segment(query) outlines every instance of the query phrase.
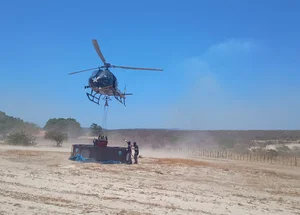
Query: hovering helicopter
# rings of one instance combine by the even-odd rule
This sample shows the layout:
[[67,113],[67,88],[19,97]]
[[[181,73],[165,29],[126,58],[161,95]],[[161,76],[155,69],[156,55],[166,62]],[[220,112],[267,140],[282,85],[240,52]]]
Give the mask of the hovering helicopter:
[[86,89],[90,87],[91,91],[90,93],[86,93],[89,100],[99,105],[101,96],[106,101],[104,106],[108,106],[108,100],[112,100],[109,98],[114,95],[115,99],[126,106],[125,101],[127,95],[132,95],[132,93],[126,93],[126,85],[123,94],[118,88],[118,83],[117,79],[113,73],[108,68],[120,68],[124,69],[143,70],[148,70],[163,71],[162,69],[146,68],[142,68],[123,66],[117,66],[107,63],[103,55],[97,42],[97,40],[93,39],[92,42],[95,49],[100,58],[105,65],[95,68],[88,69],[75,72],[69,73],[69,75],[88,71],[95,70],[91,75],[88,81],[88,86],[83,87]]

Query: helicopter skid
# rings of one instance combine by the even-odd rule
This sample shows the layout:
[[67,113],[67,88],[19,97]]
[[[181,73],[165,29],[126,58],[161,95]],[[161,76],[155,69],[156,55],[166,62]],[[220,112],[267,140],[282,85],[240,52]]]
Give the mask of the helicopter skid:
[[90,101],[95,103],[99,105],[100,105],[100,99],[102,95],[103,94],[98,94],[98,93],[92,90],[91,89],[91,93],[86,93],[87,96]]
[[[110,96],[98,93],[93,90],[92,89],[90,93],[86,93],[87,96],[90,101],[95,103],[99,105],[100,105],[100,100],[103,95],[103,100],[105,100],[105,106],[109,106],[108,105],[107,101],[110,100]],[[125,104],[125,101],[123,102],[121,97],[119,96],[114,95],[114,97],[121,103],[125,105],[123,106],[127,106]]]

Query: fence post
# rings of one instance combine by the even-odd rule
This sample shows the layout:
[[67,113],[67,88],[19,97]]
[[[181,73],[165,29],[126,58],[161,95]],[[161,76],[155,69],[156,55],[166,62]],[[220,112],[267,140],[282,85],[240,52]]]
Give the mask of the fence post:
[[295,166],[297,166],[297,157],[295,157]]

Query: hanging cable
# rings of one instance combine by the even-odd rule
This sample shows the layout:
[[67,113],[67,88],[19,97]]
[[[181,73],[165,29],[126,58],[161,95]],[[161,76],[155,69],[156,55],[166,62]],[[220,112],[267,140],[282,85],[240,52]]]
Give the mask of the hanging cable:
[[108,105],[104,105],[104,110],[103,119],[102,123],[103,121],[103,126],[102,124],[103,130],[106,132],[103,132],[105,137],[106,135],[107,137],[107,119],[108,109]]
[[104,107],[104,112],[103,121],[103,125],[104,129],[107,129],[107,119],[108,107]]

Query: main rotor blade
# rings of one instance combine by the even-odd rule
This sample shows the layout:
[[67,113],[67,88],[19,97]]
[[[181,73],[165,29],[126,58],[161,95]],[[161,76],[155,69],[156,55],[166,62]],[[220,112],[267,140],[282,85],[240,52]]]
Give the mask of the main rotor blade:
[[97,40],[93,39],[92,42],[95,49],[99,56],[103,62],[105,64],[106,64],[106,60],[105,60],[104,56],[103,56],[99,46],[97,42]]
[[69,75],[75,74],[87,71],[98,69],[99,67],[95,68],[93,68],[79,71],[75,72],[69,73]]
[[141,68],[133,67],[121,66],[117,66],[113,65],[110,67],[117,68],[127,69],[140,70],[149,70],[160,71],[164,71],[162,69],[150,68]]

